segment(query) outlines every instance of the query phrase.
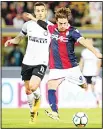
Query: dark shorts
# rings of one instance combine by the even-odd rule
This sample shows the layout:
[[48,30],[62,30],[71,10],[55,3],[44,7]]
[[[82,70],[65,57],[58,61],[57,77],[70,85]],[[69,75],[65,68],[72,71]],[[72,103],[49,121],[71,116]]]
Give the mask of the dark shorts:
[[37,65],[31,66],[23,64],[22,65],[21,70],[22,80],[26,81],[24,80],[30,80],[31,76],[34,75],[38,76],[38,77],[42,79],[40,80],[42,80],[45,74],[45,73],[47,66],[40,64],[42,65]]
[[86,80],[87,84],[95,84],[96,78],[96,76],[84,76]]

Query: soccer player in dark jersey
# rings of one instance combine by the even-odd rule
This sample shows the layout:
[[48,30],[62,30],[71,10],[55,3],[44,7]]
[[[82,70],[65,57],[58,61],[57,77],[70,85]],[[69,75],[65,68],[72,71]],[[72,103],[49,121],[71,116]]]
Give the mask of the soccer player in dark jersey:
[[49,68],[50,70],[48,84],[48,98],[50,106],[52,110],[51,112],[46,110],[46,114],[53,119],[57,120],[59,119],[57,103],[57,99],[55,94],[56,92],[57,87],[66,79],[71,82],[76,84],[82,87],[82,88],[86,88],[87,84],[86,86],[85,80],[80,70],[79,66],[77,62],[77,59],[74,52],[74,48],[75,42],[78,42],[87,48],[92,52],[94,53],[97,58],[102,58],[102,54],[97,51],[96,50],[90,43],[90,40],[86,39],[85,38],[81,36],[80,32],[75,28],[71,26],[68,22],[68,18],[69,20],[71,17],[71,12],[69,8],[59,8],[56,12],[55,16],[57,25],[47,25],[47,23],[43,21],[39,20],[36,20],[32,15],[27,13],[27,17],[37,22],[43,28],[48,30],[48,37],[50,34],[51,38],[51,41],[49,55]]

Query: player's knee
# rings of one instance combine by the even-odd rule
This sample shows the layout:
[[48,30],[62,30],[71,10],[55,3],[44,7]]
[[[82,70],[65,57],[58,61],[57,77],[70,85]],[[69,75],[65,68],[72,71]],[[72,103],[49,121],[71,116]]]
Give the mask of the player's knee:
[[83,87],[81,88],[87,89],[88,87],[87,83],[85,83],[79,86]]
[[40,86],[41,80],[40,78],[36,76],[32,76],[29,83],[29,86],[32,91],[34,91]]
[[25,91],[26,94],[28,95],[32,93],[31,89],[30,88],[26,88]]
[[38,87],[33,93],[36,99],[40,98],[41,94],[40,93],[40,88]]
[[30,83],[29,86],[31,90],[31,91],[35,91],[39,86],[39,83]]
[[56,90],[57,87],[56,84],[52,83],[52,81],[48,81],[47,86],[48,84],[48,90],[52,89]]

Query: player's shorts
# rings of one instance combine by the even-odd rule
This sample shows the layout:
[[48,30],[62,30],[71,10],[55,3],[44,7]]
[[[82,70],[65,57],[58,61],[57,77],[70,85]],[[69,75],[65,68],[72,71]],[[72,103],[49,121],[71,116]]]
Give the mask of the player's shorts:
[[95,86],[96,80],[96,76],[84,76],[86,80],[87,84],[94,84]]
[[37,65],[31,66],[23,64],[22,65],[21,70],[22,80],[30,80],[31,76],[34,75],[38,76],[38,77],[42,79],[40,80],[42,80],[45,74],[45,73],[47,66],[40,64],[42,65]]
[[81,85],[85,83],[86,83],[86,81],[83,75],[82,74],[80,69],[79,66],[77,66],[72,68],[66,69],[50,69],[48,80],[54,80],[58,79],[63,78],[69,81],[70,82],[75,83],[73,84]]

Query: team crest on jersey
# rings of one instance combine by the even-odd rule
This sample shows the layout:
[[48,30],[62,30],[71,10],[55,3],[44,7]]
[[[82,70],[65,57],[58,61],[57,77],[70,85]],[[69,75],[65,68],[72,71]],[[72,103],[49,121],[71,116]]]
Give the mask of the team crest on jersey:
[[79,80],[83,80],[82,75],[81,77],[80,75]]
[[83,77],[81,75],[79,78],[80,82],[83,82]]
[[44,35],[47,36],[48,34],[48,32],[46,31],[44,31]]

